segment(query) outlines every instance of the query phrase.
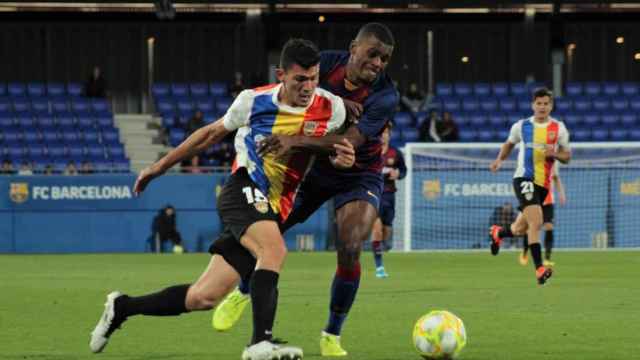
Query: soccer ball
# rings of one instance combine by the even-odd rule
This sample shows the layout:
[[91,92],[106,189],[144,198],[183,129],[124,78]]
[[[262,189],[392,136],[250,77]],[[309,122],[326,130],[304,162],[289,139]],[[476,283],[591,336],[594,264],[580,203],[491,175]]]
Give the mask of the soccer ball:
[[453,359],[458,355],[466,343],[466,331],[462,320],[455,315],[447,311],[439,310],[435,310],[421,317],[416,323],[413,330],[413,341],[416,349],[424,359]]

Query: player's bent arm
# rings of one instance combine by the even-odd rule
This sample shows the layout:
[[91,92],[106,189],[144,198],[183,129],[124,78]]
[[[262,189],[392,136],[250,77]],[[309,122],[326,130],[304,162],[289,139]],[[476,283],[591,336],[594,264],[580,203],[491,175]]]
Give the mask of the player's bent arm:
[[561,148],[559,150],[555,152],[554,158],[564,164],[566,164],[570,162],[571,158],[571,151],[567,149]]
[[226,129],[222,118],[212,123],[197,130],[193,133],[178,146],[153,165],[156,171],[163,173],[182,160],[188,159],[205,150],[212,145],[221,141],[230,131]]
[[297,136],[297,142],[293,147],[294,149],[301,150],[310,150],[318,153],[322,153],[326,154],[333,153],[335,144],[341,143],[344,138],[355,148],[361,145],[365,142],[366,138],[358,129],[355,125],[350,125],[343,134],[337,134],[320,137],[315,137]]
[[506,141],[501,147],[500,151],[496,159],[502,161],[506,160],[511,153],[515,146],[516,145],[510,142],[511,141]]

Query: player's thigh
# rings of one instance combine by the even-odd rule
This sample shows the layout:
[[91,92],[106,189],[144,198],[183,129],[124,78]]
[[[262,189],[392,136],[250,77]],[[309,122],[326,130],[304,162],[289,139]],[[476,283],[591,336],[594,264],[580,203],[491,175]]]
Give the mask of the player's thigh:
[[542,224],[542,209],[541,205],[529,205],[523,209],[523,214],[526,219],[527,223],[529,227],[534,226],[539,228]]
[[188,292],[186,301],[188,309],[197,309],[201,307],[201,304],[206,304],[209,306],[213,306],[228,294],[231,290],[235,288],[240,279],[239,273],[219,254],[213,254],[207,267],[196,282],[190,288]]
[[377,218],[377,210],[370,202],[362,200],[355,200],[345,204],[336,211],[336,219],[338,230],[339,240],[347,244],[363,243],[368,238],[374,223]]
[[372,240],[376,241],[383,240],[383,227],[381,219],[378,217],[374,222],[372,229]]
[[251,252],[257,260],[257,268],[272,270],[279,272],[281,268],[287,253],[286,245],[276,221],[258,221],[249,226],[240,240],[241,245]]

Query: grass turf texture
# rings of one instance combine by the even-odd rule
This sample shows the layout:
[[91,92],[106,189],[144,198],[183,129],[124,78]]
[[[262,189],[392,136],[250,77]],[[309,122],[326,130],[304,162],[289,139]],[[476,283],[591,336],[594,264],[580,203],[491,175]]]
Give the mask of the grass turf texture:
[[[468,334],[468,342],[460,359],[512,359],[523,360],[559,359],[640,359],[637,335],[640,331],[640,288],[638,284],[639,252],[559,252],[554,255],[556,274],[544,287],[536,285],[532,266],[520,267],[514,252],[505,252],[495,257],[484,253],[435,253],[385,254],[385,264],[391,276],[387,279],[375,279],[371,253],[363,254],[363,275],[357,300],[343,330],[342,344],[350,354],[348,359],[386,360],[419,359],[411,343],[412,326],[419,317],[432,309],[446,309],[463,318]],[[172,255],[4,255],[0,256],[0,359],[223,359],[238,359],[250,336],[250,309],[229,333],[215,333],[210,326],[211,312],[200,312],[174,317],[135,317],[125,323],[122,330],[116,332],[104,353],[93,356],[88,347],[89,335],[102,311],[106,293],[115,288],[135,296],[196,279],[210,258],[204,254]],[[331,253],[291,253],[280,283],[280,297],[275,334],[303,347],[306,359],[319,359],[318,339],[327,317],[329,287],[335,266],[335,255]]]

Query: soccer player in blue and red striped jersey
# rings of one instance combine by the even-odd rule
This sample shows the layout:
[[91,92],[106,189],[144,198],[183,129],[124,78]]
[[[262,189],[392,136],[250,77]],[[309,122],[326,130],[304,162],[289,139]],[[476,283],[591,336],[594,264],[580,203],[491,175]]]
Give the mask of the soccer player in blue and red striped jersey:
[[[377,218],[383,189],[381,135],[388,118],[393,118],[399,99],[399,94],[385,71],[396,43],[391,32],[384,24],[368,23],[361,28],[347,51],[326,51],[321,53],[320,74],[320,86],[344,99],[348,112],[357,118],[357,123],[346,129],[344,135],[356,149],[356,164],[348,170],[335,169],[327,159],[318,159],[301,185],[293,211],[283,226],[283,231],[298,223],[303,222],[328,200],[334,198],[338,234],[337,253],[337,267],[331,287],[331,296],[328,322],[321,335],[320,346],[322,356],[346,356],[347,352],[341,347],[340,338],[342,326],[354,302],[359,286],[361,269],[359,260],[363,243],[369,238],[374,222]],[[241,284],[239,291],[233,292],[216,310],[213,316],[213,327],[221,331],[229,329],[238,319],[248,300],[247,286]],[[303,137],[272,136],[265,144],[268,151],[286,152],[290,149],[311,149],[336,141],[330,136],[318,141]]]

